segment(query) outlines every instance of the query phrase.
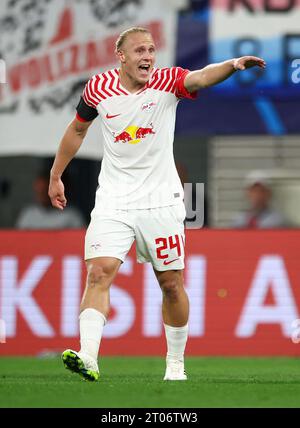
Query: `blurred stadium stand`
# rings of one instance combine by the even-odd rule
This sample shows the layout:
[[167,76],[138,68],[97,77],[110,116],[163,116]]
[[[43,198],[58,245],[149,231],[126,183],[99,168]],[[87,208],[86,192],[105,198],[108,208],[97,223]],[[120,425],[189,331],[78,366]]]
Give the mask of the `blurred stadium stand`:
[[[0,157],[0,228],[14,228],[18,216],[22,208],[34,202],[33,181],[40,170],[50,170],[54,158],[37,157],[31,156],[16,156]],[[67,170],[69,183],[67,195],[66,196],[71,205],[79,209],[84,217],[86,224],[88,224],[91,210],[94,204],[95,191],[98,184],[97,180],[102,160],[82,159],[77,158],[72,161]]]

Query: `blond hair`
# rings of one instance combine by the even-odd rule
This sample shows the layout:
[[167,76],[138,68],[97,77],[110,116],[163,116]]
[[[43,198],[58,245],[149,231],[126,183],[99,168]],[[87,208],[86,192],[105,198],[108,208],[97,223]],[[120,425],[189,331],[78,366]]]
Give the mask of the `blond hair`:
[[122,47],[122,46],[127,38],[130,34],[139,33],[147,33],[151,35],[150,31],[148,29],[141,27],[133,27],[126,30],[121,33],[116,41],[116,45],[115,43],[116,48],[116,52],[118,52]]

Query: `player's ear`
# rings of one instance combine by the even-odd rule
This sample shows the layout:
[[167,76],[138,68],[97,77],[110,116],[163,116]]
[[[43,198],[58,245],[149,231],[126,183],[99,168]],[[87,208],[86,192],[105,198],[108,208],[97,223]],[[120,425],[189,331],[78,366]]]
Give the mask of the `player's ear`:
[[125,56],[123,51],[121,50],[116,50],[116,52],[115,52],[118,59],[121,63],[124,63],[125,61]]

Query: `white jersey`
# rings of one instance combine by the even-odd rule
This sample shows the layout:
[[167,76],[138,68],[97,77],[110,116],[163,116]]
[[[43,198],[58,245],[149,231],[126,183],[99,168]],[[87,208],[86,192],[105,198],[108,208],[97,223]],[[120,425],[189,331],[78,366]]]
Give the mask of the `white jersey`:
[[[96,197],[95,209],[107,208],[124,209],[141,209],[175,205],[183,201],[183,189],[175,165],[173,153],[173,145],[176,110],[178,102],[182,97],[195,98],[196,94],[190,94],[184,87],[184,78],[189,71],[178,67],[171,68],[153,69],[148,83],[144,88],[133,94],[128,92],[121,84],[119,78],[119,70],[115,69],[93,76],[86,84],[82,98],[86,105],[97,110],[101,120],[100,124],[103,137],[104,153]],[[86,120],[82,115],[80,108],[77,108],[77,119]]]

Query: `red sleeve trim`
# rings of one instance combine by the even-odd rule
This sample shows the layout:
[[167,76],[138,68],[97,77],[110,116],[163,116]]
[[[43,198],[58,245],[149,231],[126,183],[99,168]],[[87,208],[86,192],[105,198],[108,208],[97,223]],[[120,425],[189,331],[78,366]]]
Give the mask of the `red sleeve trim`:
[[191,70],[186,69],[184,70],[180,68],[177,69],[179,69],[178,73],[179,75],[176,80],[176,95],[179,99],[180,98],[197,99],[197,91],[191,93],[185,88],[184,83],[185,78],[190,71]]
[[80,121],[81,122],[88,122],[86,120],[81,117],[77,112],[76,114],[76,119]]

